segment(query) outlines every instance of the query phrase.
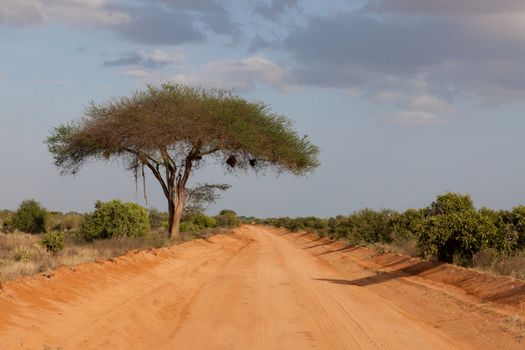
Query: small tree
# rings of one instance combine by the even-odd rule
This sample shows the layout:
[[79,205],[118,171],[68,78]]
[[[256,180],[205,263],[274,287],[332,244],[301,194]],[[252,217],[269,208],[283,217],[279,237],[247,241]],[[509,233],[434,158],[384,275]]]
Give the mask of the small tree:
[[201,184],[193,188],[188,188],[186,191],[186,201],[185,208],[184,212],[186,216],[190,216],[198,214],[202,214],[206,210],[207,205],[215,203],[220,197],[219,191],[224,191],[228,190],[231,186],[227,184],[212,184],[204,183],[206,184]]
[[472,256],[481,249],[489,246],[490,243],[497,234],[497,229],[492,220],[487,216],[475,210],[471,210],[459,211],[428,217],[425,223],[425,229],[420,232],[418,238],[418,244],[424,256],[429,257],[436,257],[441,261],[458,263],[462,265],[470,265],[472,261]]
[[46,231],[46,224],[48,216],[47,210],[43,207],[36,201],[31,199],[23,201],[9,222],[9,225],[21,231],[29,233],[41,233]]
[[215,217],[217,221],[219,226],[224,227],[234,227],[240,225],[240,220],[237,216],[236,212],[232,210],[228,210],[226,208],[225,210],[221,210],[219,214]]
[[45,234],[40,242],[43,247],[49,252],[56,255],[57,254],[62,250],[64,249],[64,245],[65,237],[64,232],[54,231]]
[[252,103],[223,90],[211,90],[171,84],[164,84],[159,88],[151,86],[144,91],[138,91],[131,96],[113,100],[102,104],[91,103],[79,121],[55,128],[46,141],[56,166],[65,174],[75,174],[86,161],[94,159],[104,160],[117,159],[125,162],[135,175],[144,177],[144,169],[148,169],[158,181],[168,202],[169,224],[168,229],[170,236],[177,236],[186,200],[187,186],[191,173],[209,158],[213,158],[230,170],[272,168],[280,172],[289,172],[296,175],[304,175],[318,166],[318,148],[305,137],[299,136],[293,128],[292,122],[284,116],[273,113],[265,103]]

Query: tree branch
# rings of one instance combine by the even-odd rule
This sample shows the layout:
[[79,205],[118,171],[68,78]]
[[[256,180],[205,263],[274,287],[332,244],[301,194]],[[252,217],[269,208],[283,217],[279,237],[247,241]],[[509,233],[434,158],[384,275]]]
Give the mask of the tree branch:
[[170,200],[170,193],[168,189],[168,187],[161,175],[157,164],[157,168],[155,168],[152,164],[148,162],[144,162],[144,163],[151,171],[155,177],[159,182],[167,199]]

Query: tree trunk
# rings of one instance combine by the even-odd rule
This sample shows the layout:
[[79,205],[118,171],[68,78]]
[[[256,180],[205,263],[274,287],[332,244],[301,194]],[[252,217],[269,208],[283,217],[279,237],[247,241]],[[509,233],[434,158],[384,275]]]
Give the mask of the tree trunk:
[[168,237],[171,238],[173,234],[173,230],[175,213],[175,204],[173,200],[168,199],[168,215],[169,213],[168,222]]
[[177,199],[175,204],[173,205],[170,204],[170,213],[169,238],[179,238],[180,234],[180,225],[184,209],[185,199],[185,192],[184,188],[179,188],[177,192]]

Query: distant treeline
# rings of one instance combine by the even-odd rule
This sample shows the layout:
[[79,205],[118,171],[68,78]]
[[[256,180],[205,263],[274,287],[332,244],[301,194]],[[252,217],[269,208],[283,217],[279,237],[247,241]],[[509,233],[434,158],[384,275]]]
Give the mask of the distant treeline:
[[413,245],[419,255],[426,258],[455,263],[464,266],[472,266],[474,255],[481,251],[490,252],[494,259],[522,254],[525,249],[525,206],[517,206],[510,210],[494,210],[486,208],[476,209],[470,196],[454,193],[447,193],[438,196],[428,207],[400,212],[388,209],[379,210],[363,209],[352,214],[325,219],[316,217],[278,218],[259,220],[259,222],[294,231],[302,230],[311,231],[331,239],[344,239],[355,245],[375,243],[382,243],[403,246]]

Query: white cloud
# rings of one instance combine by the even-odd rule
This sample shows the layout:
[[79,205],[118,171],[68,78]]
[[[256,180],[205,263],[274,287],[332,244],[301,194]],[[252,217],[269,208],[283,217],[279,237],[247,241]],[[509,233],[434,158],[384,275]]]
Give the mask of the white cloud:
[[193,71],[174,76],[172,79],[177,82],[210,87],[216,87],[232,89],[238,92],[245,92],[253,90],[259,82],[285,92],[295,87],[291,81],[290,74],[286,68],[263,57],[259,56],[255,56],[239,60],[217,61],[208,63]]
[[425,93],[426,94],[422,94],[410,97],[407,102],[407,106],[412,110],[438,112],[444,112],[450,110],[451,108],[450,104],[438,98]]
[[46,4],[44,8],[45,11],[49,17],[57,21],[63,21],[68,24],[99,25],[116,25],[128,22],[130,19],[128,15],[122,12],[112,10],[108,8],[108,0],[48,0],[41,2]]
[[[381,8],[369,7],[369,11],[343,12],[327,16],[312,17],[306,25],[294,27],[278,47],[288,52],[297,63],[292,71],[296,82],[306,85],[335,88],[365,90],[364,96],[375,96],[374,102],[381,104],[393,104],[415,95],[408,87],[413,79],[423,82],[439,100],[459,99],[484,105],[498,105],[522,102],[525,95],[525,75],[523,75],[525,58],[525,1],[505,1],[503,5],[516,11],[502,11],[498,1],[472,0],[446,0],[442,2],[429,0],[393,0],[373,2]],[[419,105],[433,105],[432,108],[446,108],[439,101],[428,100],[428,96],[414,101],[415,107],[406,105],[404,110],[420,110]],[[455,13],[456,5],[464,9],[473,8],[472,12]],[[397,15],[383,16],[388,5]],[[425,16],[416,16],[408,9],[416,9]]]
[[379,91],[379,92],[373,95],[372,98],[373,101],[379,104],[385,104],[398,103],[403,97],[403,96],[400,92],[396,91]]
[[101,25],[116,25],[128,22],[130,19],[128,15],[122,12],[111,10],[108,6],[108,0],[0,0],[0,23],[5,23],[11,25],[38,25],[43,24],[49,21],[54,21],[71,25],[75,25],[79,24],[92,26]]
[[443,123],[445,119],[435,114],[422,111],[418,111],[408,110],[396,113],[388,117],[387,119],[392,122],[398,124],[402,126],[411,127],[425,126],[434,125],[439,125]]
[[172,52],[168,52],[156,49],[151,50],[140,50],[121,54],[119,58],[107,60],[103,62],[103,66],[109,67],[122,66],[139,66],[149,68],[161,68],[167,66],[178,66],[184,58],[186,56],[179,50],[172,50]]
[[395,123],[402,126],[412,127],[441,125],[449,119],[454,113],[454,108],[449,102],[429,92],[429,87],[427,82],[422,79],[413,79],[407,82],[397,84],[397,89],[393,90],[385,90],[378,93],[371,93],[370,98],[372,101],[387,108],[397,110],[397,112],[391,113],[386,119],[391,122]]
[[42,10],[40,1],[32,0],[0,0],[0,23],[5,23],[11,25],[27,25],[40,24],[45,22],[45,16]]
[[144,85],[160,83],[162,79],[159,75],[146,70],[140,69],[131,69],[123,71],[124,75],[133,79],[136,86],[141,86],[145,86]]
[[206,31],[210,31],[224,35],[235,37],[239,35],[239,25],[233,22],[225,4],[220,1],[210,0],[140,0],[134,1],[112,0],[0,0],[0,25],[4,24],[15,26],[33,26],[54,23],[71,26],[79,26],[100,28],[114,31],[130,41],[148,44],[177,45],[192,42],[201,42],[207,39]]
[[139,50],[139,54],[147,61],[154,62],[162,64],[172,64],[176,62],[180,62],[180,61],[184,56],[180,53],[175,54],[177,55],[172,55],[164,51],[155,49],[153,50]]
[[447,102],[429,94],[425,90],[414,95],[409,95],[403,98],[402,102],[397,105],[402,110],[387,117],[387,120],[402,126],[414,127],[423,126],[434,126],[443,124],[447,119],[449,115],[453,112],[453,107]]

